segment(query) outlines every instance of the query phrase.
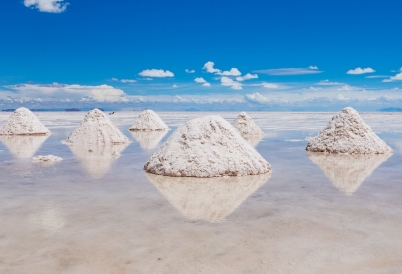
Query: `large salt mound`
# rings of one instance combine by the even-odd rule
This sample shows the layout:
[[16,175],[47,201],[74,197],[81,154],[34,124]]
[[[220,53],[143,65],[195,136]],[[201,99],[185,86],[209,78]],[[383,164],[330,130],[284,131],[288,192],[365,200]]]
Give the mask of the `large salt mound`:
[[264,133],[252,119],[246,112],[241,112],[232,124],[240,133],[244,138],[244,134],[245,135],[247,136],[252,135],[260,136],[264,135]]
[[384,154],[393,152],[391,148],[373,132],[371,128],[365,123],[358,113],[353,108],[347,107],[334,116],[324,129],[315,137],[310,139],[308,144],[305,150],[316,152],[340,153],[357,154]]
[[207,177],[236,176],[255,175],[270,172],[271,168],[270,164],[253,148],[241,137],[237,130],[219,115],[212,115],[191,120],[178,128],[168,139],[148,160],[144,167],[148,172],[161,175],[184,177]]
[[64,142],[65,144],[84,145],[86,144],[99,145],[118,144],[129,143],[132,141],[124,135],[111,121],[101,110],[97,109],[93,109],[87,113],[81,123],[71,134]]
[[39,120],[28,108],[21,107],[14,111],[14,113],[10,117],[6,124],[2,128],[0,131],[0,135],[40,135],[49,134],[50,130],[45,127]]
[[333,154],[308,152],[308,156],[310,160],[321,168],[321,169],[336,188],[348,195],[350,195],[356,191],[366,178],[370,176],[375,169],[388,159],[392,155],[388,154],[367,155]]
[[147,109],[140,113],[140,114],[134,124],[128,129],[134,131],[140,130],[138,131],[149,131],[162,130],[166,130],[170,129],[168,127],[162,120],[154,111]]
[[186,217],[192,220],[204,220],[212,223],[221,221],[229,215],[243,202],[260,187],[270,179],[271,173],[244,177],[229,177],[207,178],[181,177],[172,177],[162,176],[146,173],[146,175],[150,182],[155,185],[158,189],[174,207]]

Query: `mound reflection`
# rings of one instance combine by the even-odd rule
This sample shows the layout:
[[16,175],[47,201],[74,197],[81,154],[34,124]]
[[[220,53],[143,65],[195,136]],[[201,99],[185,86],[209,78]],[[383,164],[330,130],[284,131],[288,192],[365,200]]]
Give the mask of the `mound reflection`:
[[321,168],[321,169],[336,188],[348,195],[350,195],[357,190],[367,177],[369,177],[375,169],[389,158],[392,154],[377,154],[371,155],[365,154],[359,155],[337,154],[307,152],[308,156],[310,160]]
[[221,221],[235,210],[250,195],[270,179],[271,172],[265,174],[236,177],[197,178],[193,177],[173,177],[156,175],[149,173],[145,173],[150,182],[159,190],[174,207],[186,217],[192,220],[204,220],[212,223]]
[[0,135],[0,140],[8,149],[10,151],[14,158],[23,159],[28,158],[32,158],[35,153],[41,146],[50,135]]
[[133,137],[140,145],[144,150],[152,149],[156,147],[162,139],[167,133],[169,131],[165,130],[157,130],[153,131],[130,131],[130,132]]
[[255,148],[263,138],[265,136],[261,135],[242,135],[242,136],[251,146]]

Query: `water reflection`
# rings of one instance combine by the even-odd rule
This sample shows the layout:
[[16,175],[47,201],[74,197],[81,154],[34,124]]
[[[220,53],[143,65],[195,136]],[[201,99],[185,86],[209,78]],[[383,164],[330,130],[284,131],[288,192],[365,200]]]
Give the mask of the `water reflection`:
[[270,179],[271,173],[238,177],[199,178],[189,177],[173,177],[157,175],[145,173],[150,182],[156,186],[157,188],[176,209],[189,219],[194,220],[204,220],[212,223],[221,221],[235,210],[250,195]]
[[130,144],[118,144],[114,145],[69,145],[70,149],[78,160],[79,160],[86,172],[90,177],[95,179],[99,179],[105,175],[109,170],[114,161],[116,161],[120,157],[120,153]]
[[255,148],[258,144],[263,138],[265,136],[261,135],[242,135],[242,136],[251,146]]
[[50,135],[25,135],[27,136],[21,135],[0,135],[0,141],[6,146],[13,156],[15,158],[21,159],[32,158],[35,153],[41,146]]
[[55,205],[50,203],[39,209],[32,210],[29,214],[28,220],[30,224],[41,228],[45,230],[50,233],[54,233],[60,230],[65,226],[66,222],[62,215],[62,211]]
[[388,159],[391,155],[387,154],[365,155],[352,155],[332,154],[308,152],[308,156],[311,161],[320,167],[325,174],[335,187],[349,196],[357,190],[367,177],[369,177],[376,168]]
[[144,150],[152,149],[156,147],[162,139],[167,133],[169,131],[165,130],[158,130],[154,131],[130,131],[130,132],[133,137],[140,145]]

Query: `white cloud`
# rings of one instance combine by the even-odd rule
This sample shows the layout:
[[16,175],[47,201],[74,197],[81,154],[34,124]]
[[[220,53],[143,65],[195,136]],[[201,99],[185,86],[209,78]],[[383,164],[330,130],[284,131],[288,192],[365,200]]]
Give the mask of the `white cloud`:
[[222,77],[221,78],[221,85],[225,86],[229,86],[233,89],[239,90],[242,89],[242,84],[236,81],[235,81],[228,77],[224,76]]
[[188,73],[195,73],[195,70],[193,70],[185,69],[185,72]]
[[206,83],[206,80],[201,77],[198,77],[193,80],[197,83]]
[[384,79],[383,82],[391,82],[398,81],[402,81],[402,72],[400,73],[399,73],[394,76],[392,76],[388,79]]
[[345,83],[335,82],[331,82],[328,80],[323,80],[315,84],[317,85],[328,86],[333,86],[342,85]]
[[210,87],[211,85],[211,84],[207,82],[208,83],[204,83],[202,86],[206,87]]
[[140,76],[147,77],[174,77],[174,74],[168,70],[165,71],[161,69],[146,69],[139,73]]
[[236,77],[237,82],[238,81],[242,81],[252,79],[257,79],[258,77],[258,75],[257,74],[253,74],[247,73],[246,75],[242,76],[240,76]]
[[121,79],[120,81],[123,83],[133,83],[138,81],[131,79],[130,79]]
[[217,72],[216,74],[220,75],[229,76],[240,76],[241,74],[241,72],[236,68],[231,68],[230,71]]
[[257,92],[256,93],[250,94],[246,94],[245,96],[249,101],[257,103],[265,103],[271,101],[266,97]]
[[203,69],[207,71],[205,72],[212,73],[221,73],[221,70],[214,68],[214,62],[208,61],[208,62],[204,64]]
[[351,74],[356,75],[362,74],[371,73],[375,72],[375,70],[369,67],[365,68],[357,67],[359,68],[349,70],[348,72],[347,70],[347,74]]
[[255,70],[254,72],[257,73],[271,75],[276,76],[295,75],[317,74],[324,72],[317,69],[299,68],[279,68],[277,69]]
[[263,83],[262,87],[263,86],[265,88],[270,89],[274,89],[280,87],[278,85],[270,83]]
[[312,70],[318,70],[318,67],[316,66],[309,66],[308,68]]
[[119,79],[117,78],[111,78],[112,81],[119,81]]
[[172,87],[174,88],[178,88],[179,87],[175,84],[174,83]]
[[377,78],[388,78],[392,76],[386,75],[369,75],[371,76],[367,76],[364,78],[370,78],[368,79]]
[[35,8],[39,10],[41,12],[55,13],[59,13],[64,12],[69,4],[68,2],[64,2],[64,0],[24,0],[24,5],[27,7]]

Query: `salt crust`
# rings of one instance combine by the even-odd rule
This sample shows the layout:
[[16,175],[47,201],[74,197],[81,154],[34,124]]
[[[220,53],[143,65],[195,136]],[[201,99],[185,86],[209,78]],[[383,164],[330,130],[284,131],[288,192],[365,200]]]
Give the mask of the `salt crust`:
[[0,135],[42,135],[49,134],[50,130],[45,127],[39,120],[29,109],[22,107],[16,109],[5,124],[0,131]]
[[93,109],[86,114],[82,122],[71,134],[63,143],[70,145],[72,144],[77,145],[100,145],[100,146],[112,144],[118,144],[129,143],[132,141],[124,135],[111,121],[101,110],[97,109]]
[[236,176],[255,175],[270,172],[271,168],[270,164],[252,147],[242,138],[235,128],[219,115],[212,115],[191,120],[186,123],[175,130],[165,143],[149,158],[144,167],[148,172],[160,175],[174,176],[179,177],[207,177]]
[[241,112],[238,116],[233,122],[232,124],[240,133],[244,138],[245,134],[247,136],[254,135],[258,136],[262,136],[265,134],[264,133],[252,119],[246,112]]
[[0,135],[0,141],[6,146],[13,156],[14,158],[21,159],[30,159],[36,152],[46,140],[50,135],[36,135],[38,136],[32,135]]
[[365,123],[356,110],[352,108],[347,107],[334,116],[324,129],[315,137],[310,139],[306,149],[308,151],[318,152],[337,153],[360,154],[387,154],[393,152],[391,148],[373,132],[371,128]]
[[317,153],[313,152],[307,152],[310,160],[321,168],[321,169],[336,188],[348,195],[350,195],[355,192],[364,181],[367,178],[371,175],[374,170],[389,158],[392,154],[368,154],[362,155],[340,154]]
[[31,161],[34,163],[53,163],[58,162],[64,159],[61,159],[63,158],[57,156],[51,155],[45,155],[47,156],[42,155],[38,155],[38,156],[33,157]]
[[186,217],[192,220],[202,220],[214,223],[223,220],[235,210],[249,196],[270,179],[271,172],[259,175],[255,175],[244,177],[230,177],[206,178],[182,177],[172,177],[162,176],[146,173],[148,179],[165,197],[173,207]]
[[129,130],[134,131],[149,131],[162,130],[166,130],[170,129],[168,127],[162,120],[154,111],[147,109],[140,113],[138,117],[131,127],[130,126]]
[[130,132],[132,136],[140,145],[143,149],[147,150],[155,148],[166,134],[169,132],[165,130],[158,130],[156,131],[130,131]]

